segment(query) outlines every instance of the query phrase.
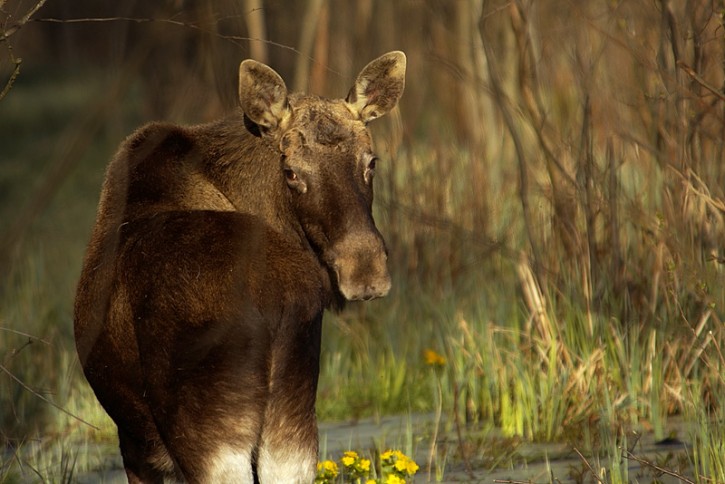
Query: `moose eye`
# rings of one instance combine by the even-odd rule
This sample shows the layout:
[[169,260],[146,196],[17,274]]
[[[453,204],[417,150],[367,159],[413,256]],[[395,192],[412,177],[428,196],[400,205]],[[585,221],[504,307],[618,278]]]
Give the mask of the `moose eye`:
[[364,177],[366,182],[369,183],[372,179],[375,171],[376,165],[378,159],[374,157],[369,161],[365,171]]
[[285,169],[284,171],[285,177],[288,182],[294,182],[298,180],[298,177],[294,170],[290,169]]
[[288,186],[296,191],[301,194],[306,193],[307,189],[307,185],[303,178],[300,178],[296,171],[290,168],[285,168],[284,171],[285,178]]

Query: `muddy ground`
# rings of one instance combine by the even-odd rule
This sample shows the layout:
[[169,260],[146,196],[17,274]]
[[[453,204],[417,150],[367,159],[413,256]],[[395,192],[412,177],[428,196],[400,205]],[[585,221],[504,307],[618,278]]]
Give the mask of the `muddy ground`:
[[[363,454],[372,455],[373,449],[414,449],[415,459],[420,468],[413,482],[474,483],[540,483],[599,482],[592,474],[609,465],[606,456],[602,454],[601,461],[595,456],[579,456],[573,444],[536,444],[519,442],[499,436],[496,430],[485,431],[473,438],[468,433],[468,442],[478,442],[468,446],[465,460],[461,457],[458,435],[453,424],[439,423],[434,454],[437,458],[430,461],[432,436],[436,433],[435,417],[431,415],[410,416],[391,416],[378,419],[367,419],[354,422],[324,422],[319,425],[321,458],[339,459],[343,451],[353,449]],[[622,465],[628,465],[630,483],[660,483],[664,484],[686,482],[637,460],[642,460],[667,470],[676,470],[689,451],[687,432],[684,423],[677,421],[669,421],[667,433],[677,437],[655,442],[653,433],[629,434],[628,445],[633,455],[622,459]],[[104,453],[104,470],[80,476],[78,480],[81,484],[104,483],[113,484],[126,482],[118,452],[111,444],[97,451]],[[683,476],[692,479],[694,471],[690,468],[681,471]],[[608,475],[601,476],[603,482],[611,482]]]

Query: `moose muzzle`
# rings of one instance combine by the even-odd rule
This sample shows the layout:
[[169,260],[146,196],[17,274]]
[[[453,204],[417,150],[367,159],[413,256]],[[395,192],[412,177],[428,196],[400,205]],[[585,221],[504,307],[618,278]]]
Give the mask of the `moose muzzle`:
[[347,300],[369,300],[387,295],[391,287],[391,281],[387,265],[387,253],[384,242],[380,234],[375,231],[355,232],[349,233],[333,246],[332,266],[336,274],[339,290]]

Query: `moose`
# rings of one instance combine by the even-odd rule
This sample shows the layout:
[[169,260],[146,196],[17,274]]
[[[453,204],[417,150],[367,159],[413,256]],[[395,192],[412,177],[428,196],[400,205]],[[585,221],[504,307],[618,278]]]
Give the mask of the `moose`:
[[373,60],[361,71],[345,99],[328,99],[301,93],[289,93],[280,75],[267,65],[251,60],[242,61],[239,71],[239,109],[219,121],[188,127],[154,122],[135,131],[123,143],[107,167],[96,217],[78,285],[74,310],[74,328],[77,350],[85,375],[101,405],[116,424],[124,467],[129,483],[175,481],[209,483],[231,482],[310,483],[315,479],[318,447],[315,405],[318,380],[323,310],[342,307],[346,301],[367,300],[387,295],[391,287],[385,243],[372,217],[373,179],[377,162],[367,124],[395,108],[404,90],[406,56],[397,50]]

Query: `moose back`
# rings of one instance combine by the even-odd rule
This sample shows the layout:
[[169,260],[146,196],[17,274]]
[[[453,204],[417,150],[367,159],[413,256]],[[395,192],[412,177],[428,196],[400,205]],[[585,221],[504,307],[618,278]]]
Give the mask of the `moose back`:
[[373,182],[376,160],[367,123],[394,108],[403,92],[406,58],[402,52],[390,52],[371,62],[362,70],[346,98],[332,100],[288,91],[281,77],[268,66],[248,59],[239,66],[239,111],[221,121],[190,127],[153,123],[141,128],[124,141],[107,169],[95,223],[77,291],[74,316],[76,345],[85,374],[101,404],[117,425],[121,453],[129,482],[162,482],[167,478],[189,482],[313,482],[318,452],[315,406],[323,309],[352,300],[366,300],[386,295],[390,288],[386,248],[372,218]]

